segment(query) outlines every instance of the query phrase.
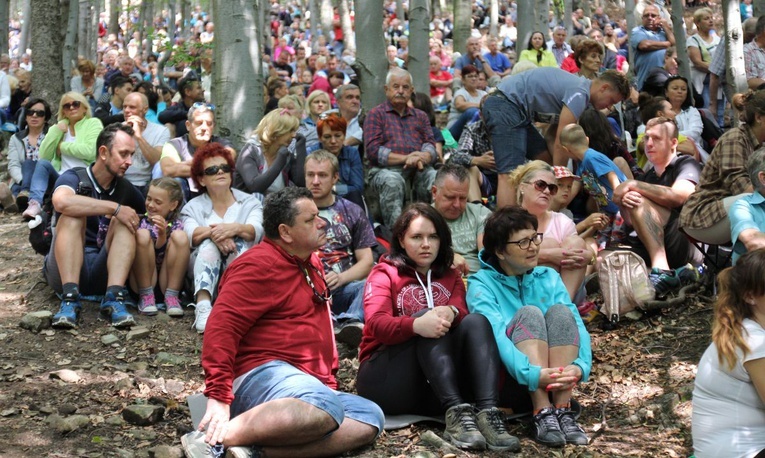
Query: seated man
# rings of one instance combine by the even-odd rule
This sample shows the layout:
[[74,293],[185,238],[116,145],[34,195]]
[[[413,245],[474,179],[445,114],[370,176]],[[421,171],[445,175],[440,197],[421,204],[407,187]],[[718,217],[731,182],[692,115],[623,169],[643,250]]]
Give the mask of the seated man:
[[344,145],[347,146],[356,146],[361,145],[363,138],[363,131],[359,124],[359,115],[361,111],[361,104],[360,91],[359,87],[353,84],[346,84],[341,86],[337,89],[335,94],[340,114],[348,123]]
[[314,152],[305,159],[305,170],[306,184],[309,188],[318,207],[320,216],[329,222],[326,229],[327,242],[319,249],[318,255],[323,264],[327,283],[332,292],[332,311],[337,324],[336,329],[336,339],[358,348],[363,328],[363,299],[365,280],[374,265],[372,247],[376,245],[376,238],[364,210],[356,204],[333,193],[333,188],[339,181],[339,164],[336,156],[325,150],[319,150]]
[[105,126],[115,123],[124,122],[125,118],[123,111],[123,104],[125,99],[133,90],[133,83],[130,78],[117,75],[111,81],[109,88],[111,98],[107,101],[102,101],[97,104],[93,114],[93,116],[101,120],[102,124]]
[[411,73],[399,68],[393,68],[387,73],[385,88],[387,101],[373,108],[369,113],[364,124],[364,138],[366,154],[371,166],[368,177],[370,190],[379,197],[379,202],[384,224],[390,228],[401,213],[405,198],[408,180],[413,187],[415,198],[421,201],[430,201],[429,194],[436,172],[432,166],[438,158],[432,129],[426,114],[418,109],[409,108],[407,104],[411,98],[413,87]]
[[[198,77],[195,72],[189,72],[189,74],[178,81],[177,89],[180,93],[182,98],[179,102],[169,107],[158,115],[159,122],[166,125],[171,132],[176,137],[183,137],[188,131],[188,120],[187,115],[192,107],[199,103],[204,105],[204,90]],[[165,78],[170,76],[165,72]]]
[[145,208],[142,195],[130,182],[123,178],[132,161],[132,156],[136,148],[132,128],[122,124],[112,124],[103,130],[97,140],[97,159],[87,170],[88,184],[78,174],[78,168],[67,170],[57,179],[52,199],[57,219],[50,253],[46,256],[43,272],[49,286],[63,296],[59,312],[53,318],[53,327],[76,328],[81,308],[79,301],[80,293],[88,295],[104,295],[100,311],[109,317],[114,327],[128,327],[135,324],[133,317],[125,308],[122,292],[135,255],[135,233]]
[[739,257],[748,251],[765,248],[765,148],[760,148],[754,152],[748,161],[747,168],[755,191],[751,194],[740,198],[730,208],[729,215],[733,247],[732,260],[734,265]]
[[673,120],[661,117],[652,119],[646,124],[645,143],[646,154],[653,167],[641,181],[629,180],[622,183],[614,190],[612,200],[619,207],[624,221],[633,227],[642,245],[634,247],[652,266],[650,277],[656,289],[657,296],[661,297],[681,286],[681,281],[687,280],[683,274],[697,275],[696,270],[683,267],[688,263],[698,265],[701,261],[701,254],[679,230],[679,213],[687,199],[695,190],[701,170],[699,163],[691,157],[677,154],[678,129]]
[[336,391],[337,354],[330,325],[329,288],[323,276],[321,262],[315,253],[326,241],[324,233],[326,225],[306,188],[288,187],[268,196],[263,210],[265,239],[231,264],[222,279],[218,298],[207,325],[202,351],[202,363],[205,373],[205,394],[208,398],[206,412],[197,430],[182,437],[182,444],[187,457],[222,457],[226,446],[231,456],[316,456],[335,456],[370,443],[382,432],[384,418],[381,410],[376,404],[355,395]]
[[[222,143],[235,159],[236,153],[228,140],[213,135],[215,124],[213,106],[208,104],[199,104],[189,108],[186,123],[187,134],[174,138],[164,145],[159,162],[161,170],[161,176],[179,178],[184,191],[186,202],[200,193],[191,177],[191,164],[194,152],[199,148],[212,142]],[[159,175],[155,173],[155,178]]]
[[478,253],[483,247],[483,234],[484,222],[492,212],[483,205],[467,202],[469,186],[469,171],[462,166],[454,164],[446,164],[440,168],[436,175],[432,191],[434,208],[444,217],[451,231],[452,237],[452,247],[454,251],[454,266],[466,276],[477,272],[480,268]]
[[129,181],[145,195],[152,177],[152,168],[159,161],[163,147],[170,139],[170,134],[167,128],[161,125],[149,122],[146,117],[149,107],[147,96],[138,92],[132,92],[126,96],[123,105],[124,116],[127,124],[134,130],[134,139],[136,143],[136,152],[133,157],[133,162],[126,172],[124,177]]

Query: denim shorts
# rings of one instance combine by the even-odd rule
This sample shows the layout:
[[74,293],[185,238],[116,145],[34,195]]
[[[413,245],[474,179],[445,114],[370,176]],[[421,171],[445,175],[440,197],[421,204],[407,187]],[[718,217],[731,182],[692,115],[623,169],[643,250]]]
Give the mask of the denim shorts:
[[[90,246],[84,247],[83,263],[79,275],[79,286],[80,294],[85,295],[103,295],[106,291],[108,280],[107,262],[108,260],[108,252],[105,242],[101,248]],[[58,265],[55,258],[55,253],[54,249],[56,237],[54,232],[50,252],[45,258],[43,266],[43,275],[49,286],[56,292],[63,293],[63,286]]]
[[527,161],[535,158],[541,153],[547,150],[547,145],[544,138],[529,119],[524,109],[508,99],[501,91],[497,91],[485,100],[483,109],[484,121],[492,143],[495,157],[497,172],[503,174],[510,172]]
[[346,417],[377,428],[379,434],[383,431],[384,415],[381,409],[375,403],[359,396],[334,390],[328,387],[316,378],[283,361],[272,361],[256,368],[248,374],[235,391],[235,398],[231,406],[231,414],[232,418],[254,407],[276,399],[293,398],[308,403],[330,415],[339,426]]

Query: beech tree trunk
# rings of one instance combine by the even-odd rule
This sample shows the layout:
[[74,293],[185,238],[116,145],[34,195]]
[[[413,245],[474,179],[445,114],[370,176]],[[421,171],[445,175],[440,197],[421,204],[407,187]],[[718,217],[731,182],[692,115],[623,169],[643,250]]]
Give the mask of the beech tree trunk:
[[763,15],[765,15],[765,2],[756,0],[752,1],[753,9],[753,17],[759,17]]
[[[726,97],[731,101],[733,94],[746,91],[748,87],[744,65],[743,44],[743,37],[739,5],[739,1],[735,0],[723,0],[722,5],[722,9],[725,31],[725,42],[720,44],[726,46],[726,63],[727,67],[725,90]],[[733,125],[739,125],[738,116],[733,116]]]
[[[581,8],[582,8],[584,13],[585,17],[590,18],[592,18],[592,11],[591,9],[589,0],[584,0],[579,3]],[[679,1],[675,3],[681,3],[683,2]]]
[[116,37],[119,33],[119,28],[120,4],[120,0],[110,0],[109,7],[110,5],[109,13],[108,30],[108,34],[114,34]]
[[429,25],[430,19],[429,0],[410,0],[409,9],[409,27],[410,39],[408,65],[408,69],[412,75],[416,92],[421,92],[430,95],[429,72]]
[[466,40],[471,36],[472,22],[472,2],[469,0],[454,0],[453,6],[454,8],[453,47],[453,51],[463,54],[466,52]]
[[92,59],[93,57],[89,55],[90,48],[89,47],[89,37],[88,30],[90,26],[91,20],[90,16],[91,14],[90,4],[89,0],[79,0],[78,9],[79,7],[78,32],[78,39],[77,54]]
[[310,32],[311,38],[310,43],[312,44],[316,42],[318,36],[319,24],[321,15],[318,0],[308,0],[310,8]]
[[349,4],[349,0],[339,0],[339,11],[344,40],[344,48],[354,51],[356,50],[355,38],[355,34],[353,29],[353,25],[350,14]]
[[534,29],[536,22],[535,20],[534,1],[523,1],[518,3],[518,10],[516,27],[518,31],[518,39],[516,45],[516,50],[520,56],[520,51],[526,49]]
[[[564,11],[563,16],[564,14],[563,21],[564,25],[567,31],[567,37],[569,38],[573,36],[573,22],[572,18],[573,12],[573,5],[571,1],[564,0]],[[517,45],[515,50],[518,50]]]
[[225,109],[216,110],[216,122],[218,133],[221,137],[229,139],[237,150],[245,143],[263,115],[263,80],[261,68],[261,36],[258,27],[258,11],[261,0],[228,0],[215,2],[215,17],[226,18],[226,27],[216,27],[215,36],[212,99],[216,105]]
[[10,9],[10,5],[9,0],[0,0],[0,50],[3,53],[9,53],[9,29]]
[[65,90],[69,91],[71,87],[70,83],[72,76],[72,69],[76,67],[77,51],[77,37],[79,13],[79,3],[75,0],[63,0],[62,4],[68,2],[68,18],[66,28],[66,32],[62,57],[64,76],[64,82]]
[[396,17],[401,21],[402,25],[405,23],[406,18],[406,14],[404,8],[404,4],[403,0],[396,0]]
[[673,31],[675,39],[675,45],[677,52],[678,70],[680,75],[684,77],[690,82],[690,63],[687,50],[683,16],[684,8],[681,1],[674,1],[671,6],[671,15],[673,23]]
[[145,58],[143,43],[148,30],[148,27],[146,18],[146,14],[149,1],[143,0],[139,7],[139,15],[137,25],[137,29],[139,36],[138,44],[137,55],[141,56]]
[[165,47],[159,60],[158,59],[157,76],[160,84],[164,83],[164,67],[172,52],[173,45],[175,41],[175,28],[174,24],[176,0],[168,0],[167,8],[169,20],[168,21],[167,35],[165,43]]
[[148,57],[148,55],[154,52],[153,47],[153,40],[149,39],[147,36],[156,32],[154,24],[154,13],[155,15],[154,1],[148,0],[150,1],[146,1],[147,5],[144,22],[146,27],[145,32],[143,39],[145,40],[145,45],[143,45],[143,53],[144,57]]
[[548,17],[550,6],[550,0],[535,0],[535,22],[536,26],[535,30],[538,30],[542,32],[546,42],[549,37],[547,32],[548,30]]
[[490,0],[490,25],[489,32],[490,36],[497,37],[499,29],[498,19],[499,15],[499,4],[498,0]]
[[[633,29],[636,27],[635,10],[635,0],[625,0],[625,17],[627,25],[627,33],[631,34]],[[629,51],[628,56],[630,69],[629,71],[630,75],[635,75],[634,54],[631,47],[628,46]]]
[[332,44],[332,35],[331,33],[333,29],[333,15],[332,0],[321,0],[320,7],[320,12],[321,30],[326,39],[328,44]]
[[31,1],[25,1],[23,5],[22,16],[23,21],[21,31],[20,43],[19,48],[21,53],[25,53],[30,47],[30,34],[32,18],[31,7]]
[[357,56],[353,67],[359,79],[362,101],[362,106],[367,111],[385,101],[384,86],[389,64],[386,55],[386,45],[382,28],[383,10],[381,1],[355,0],[356,30],[365,31],[363,39],[358,40],[357,47]]
[[43,98],[52,106],[57,106],[64,91],[64,81],[62,63],[63,48],[61,44],[63,39],[61,23],[61,11],[59,0],[36,0],[32,2],[31,15],[31,20],[35,25],[35,32],[31,37],[31,47],[34,51],[34,70],[32,74],[32,84],[36,96]]
[[91,25],[88,31],[88,40],[90,48],[90,52],[89,55],[94,59],[94,63],[98,64],[100,60],[98,54],[97,43],[98,45],[98,35],[100,16],[103,4],[103,0],[94,0],[90,15],[91,21]]
[[191,37],[190,28],[190,5],[189,0],[181,0],[181,7],[180,11],[181,15],[181,37],[185,39]]

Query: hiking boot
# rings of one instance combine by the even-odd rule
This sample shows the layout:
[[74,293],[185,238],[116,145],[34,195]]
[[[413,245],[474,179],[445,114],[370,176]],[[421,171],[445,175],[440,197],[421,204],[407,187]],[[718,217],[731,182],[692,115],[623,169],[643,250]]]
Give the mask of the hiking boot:
[[701,275],[698,269],[689,263],[675,270],[676,275],[683,286],[692,284],[696,283],[700,281]]
[[212,310],[212,306],[209,301],[204,301],[195,305],[195,319],[192,327],[194,327],[199,334],[203,334],[205,330],[207,321],[209,317]]
[[116,297],[108,291],[104,296],[101,305],[101,313],[106,316],[109,316],[111,321],[112,326],[117,328],[130,327],[136,324],[132,315],[127,311],[122,294]]
[[588,438],[584,431],[577,423],[575,417],[576,414],[569,408],[560,408],[556,410],[556,414],[560,428],[564,434],[566,443],[577,445],[588,445]]
[[205,433],[200,431],[192,431],[181,437],[181,442],[184,453],[187,458],[224,458],[224,448],[222,444],[218,444],[211,446],[204,441]]
[[29,192],[25,190],[21,190],[23,191],[20,191],[16,198],[16,204],[20,210],[24,210],[27,208],[29,201]]
[[39,202],[35,200],[29,200],[27,208],[22,214],[23,219],[28,221],[33,219],[42,213],[42,208]]
[[503,450],[520,451],[520,443],[518,439],[507,432],[504,420],[504,414],[494,406],[493,408],[482,410],[477,414],[477,421],[480,432],[484,437],[489,450],[499,451]]
[[358,348],[359,345],[362,339],[362,335],[364,327],[363,323],[355,320],[348,320],[336,325],[334,330],[335,334],[335,341],[342,342],[354,348]]
[[473,408],[470,404],[464,403],[452,407],[447,410],[445,415],[446,419],[446,427],[444,435],[450,442],[460,448],[476,450],[484,450],[486,447],[486,440],[479,430],[475,414]]
[[561,431],[559,422],[554,408],[550,406],[543,409],[537,414],[533,416],[535,430],[533,434],[533,439],[541,444],[552,447],[563,447],[566,443],[565,434]]
[[139,300],[137,307],[139,311],[142,315],[152,316],[157,314],[158,310],[154,294],[150,294],[142,295]]
[[652,268],[650,273],[649,278],[655,289],[657,297],[663,297],[672,292],[676,291],[681,287],[681,283],[675,271],[669,270],[664,270],[656,268]]
[[56,328],[69,329],[76,328],[81,308],[79,301],[74,295],[69,295],[64,297],[61,303],[59,311],[53,316],[52,326]]
[[168,316],[177,317],[183,317],[184,313],[182,306],[178,297],[176,296],[165,296],[165,302],[166,312]]

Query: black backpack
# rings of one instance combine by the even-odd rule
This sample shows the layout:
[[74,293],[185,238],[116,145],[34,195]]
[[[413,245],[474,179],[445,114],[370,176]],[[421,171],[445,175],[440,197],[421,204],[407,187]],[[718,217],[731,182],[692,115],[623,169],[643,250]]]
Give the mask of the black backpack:
[[[52,193],[47,193],[42,205],[42,211],[40,215],[41,220],[39,224],[30,228],[29,241],[35,252],[44,256],[48,254],[51,247],[53,235],[53,227],[55,227],[55,215],[52,200]],[[81,195],[90,197],[92,194],[93,186],[86,168],[80,167],[72,169],[77,173],[79,180],[78,186],[76,191],[77,195]]]

